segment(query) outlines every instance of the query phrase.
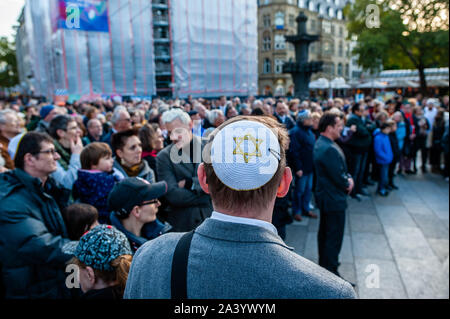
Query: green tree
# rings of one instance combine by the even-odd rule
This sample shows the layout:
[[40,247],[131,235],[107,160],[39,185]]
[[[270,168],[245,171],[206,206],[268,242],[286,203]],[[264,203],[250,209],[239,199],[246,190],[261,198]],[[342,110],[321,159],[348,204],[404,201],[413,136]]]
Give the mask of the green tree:
[[349,39],[356,38],[358,43],[352,53],[359,56],[358,62],[364,69],[374,73],[381,65],[386,69],[413,68],[419,70],[420,85],[422,93],[426,94],[427,86],[424,70],[431,67],[444,67],[449,65],[449,24],[448,20],[449,0],[357,0],[352,4],[348,4],[343,11],[348,20]]
[[14,43],[9,42],[6,37],[1,37],[0,40],[0,87],[12,87],[19,84],[19,80],[18,76],[16,56],[15,51],[15,47]]

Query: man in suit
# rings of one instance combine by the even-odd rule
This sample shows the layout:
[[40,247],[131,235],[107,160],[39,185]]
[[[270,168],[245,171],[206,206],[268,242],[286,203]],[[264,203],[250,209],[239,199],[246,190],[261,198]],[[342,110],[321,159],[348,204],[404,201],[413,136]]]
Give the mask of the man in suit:
[[274,116],[277,118],[278,122],[284,125],[288,131],[295,127],[295,122],[290,115],[290,113],[288,107],[284,102],[280,100],[276,103],[276,107]]
[[342,244],[344,234],[345,220],[345,211],[347,207],[347,196],[352,190],[354,186],[353,180],[348,172],[345,157],[342,151],[334,141],[340,137],[343,129],[343,122],[337,113],[326,112],[321,119],[319,125],[320,136],[314,147],[314,164],[317,175],[316,202],[320,211],[320,220],[318,237],[319,259],[319,265],[327,269],[331,272],[339,276],[338,268],[339,264],[338,259]]
[[167,182],[168,186],[168,191],[165,197],[168,204],[166,211],[167,215],[165,219],[173,226],[174,230],[180,232],[192,230],[202,223],[204,219],[210,216],[212,207],[210,196],[203,192],[198,181],[197,174],[197,168],[201,161],[202,142],[200,138],[193,135],[192,131],[193,127],[192,121],[188,114],[180,109],[174,109],[164,112],[162,117],[162,121],[165,125],[172,144],[168,146],[159,153],[156,159],[156,165],[158,180]]
[[[355,298],[355,292],[349,284],[331,273],[298,255],[284,243],[271,223],[273,210],[276,197],[283,197],[287,194],[292,177],[291,169],[286,166],[286,150],[288,146],[288,133],[275,119],[264,117],[240,116],[227,121],[218,128],[204,152],[204,162],[198,167],[198,180],[204,192],[211,194],[214,210],[212,216],[204,221],[193,233],[181,234],[167,234],[147,243],[138,250],[132,262],[124,297],[142,299],[155,298],[232,299],[326,298]],[[189,235],[192,240],[184,246]]]

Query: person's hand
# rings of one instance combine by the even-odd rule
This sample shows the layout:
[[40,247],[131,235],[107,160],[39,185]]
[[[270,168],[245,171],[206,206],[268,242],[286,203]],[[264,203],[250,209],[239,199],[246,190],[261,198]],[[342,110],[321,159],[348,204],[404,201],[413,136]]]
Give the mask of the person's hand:
[[348,178],[349,184],[348,188],[347,189],[349,195],[352,191],[354,187],[354,182],[352,178]]
[[350,129],[351,131],[356,132],[357,130],[357,126],[355,125],[351,125]]
[[9,170],[4,167],[0,167],[0,174],[8,171]]
[[180,188],[184,188],[186,183],[186,180],[182,180],[178,182],[179,189]]
[[410,136],[410,140],[414,140],[416,136],[415,134],[411,134]]
[[70,145],[71,153],[74,154],[81,154],[81,153],[83,149],[83,145],[80,137],[78,137],[76,141],[71,140]]
[[300,170],[296,172],[296,175],[300,178],[303,176],[303,172],[304,171]]

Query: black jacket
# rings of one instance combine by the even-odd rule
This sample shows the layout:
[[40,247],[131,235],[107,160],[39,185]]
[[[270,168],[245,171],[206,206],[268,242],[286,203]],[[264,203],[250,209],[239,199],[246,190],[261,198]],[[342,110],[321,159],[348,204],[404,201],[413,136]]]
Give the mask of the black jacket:
[[279,123],[284,125],[288,131],[292,129],[296,124],[295,122],[290,115],[286,115],[284,122],[281,118],[276,112],[274,115]]
[[288,154],[288,159],[289,165],[292,169],[294,174],[300,170],[302,170],[304,174],[309,174],[313,172],[313,153],[315,141],[315,136],[311,129],[302,125],[303,124],[298,123],[293,129],[289,131],[290,143]]
[[314,165],[317,178],[316,193],[315,191],[317,205],[320,210],[328,212],[337,211],[344,211],[347,207],[347,189],[349,185],[348,178],[352,177],[348,174],[345,156],[339,146],[327,137],[320,136],[314,147]]
[[371,145],[372,139],[371,133],[366,125],[363,121],[361,117],[352,114],[349,118],[346,125],[348,127],[355,125],[357,126],[357,130],[352,136],[350,140],[346,143],[346,147],[347,147],[354,152],[361,153],[368,151]]
[[16,169],[0,175],[0,259],[2,266],[2,279],[4,283],[6,298],[70,298],[70,292],[65,287],[65,263],[72,257],[62,251],[62,247],[69,242],[67,231],[57,203],[52,196],[47,193],[41,185],[41,181],[20,169]]

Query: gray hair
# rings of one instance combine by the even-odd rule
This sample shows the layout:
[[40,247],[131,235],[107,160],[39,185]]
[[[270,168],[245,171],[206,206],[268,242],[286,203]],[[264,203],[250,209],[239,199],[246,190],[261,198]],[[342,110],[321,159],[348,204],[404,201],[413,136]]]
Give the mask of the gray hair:
[[17,117],[17,113],[13,110],[9,109],[5,109],[5,110],[0,111],[0,124],[6,124],[8,121],[7,116],[10,115]]
[[219,109],[215,109],[210,111],[209,112],[207,116],[208,119],[211,124],[214,124],[219,116],[222,114],[223,116],[223,112]]
[[117,107],[116,108],[111,119],[111,122],[113,125],[117,123],[120,119],[122,114],[129,114],[125,107],[119,107],[121,106]]
[[87,122],[87,128],[91,127],[93,125],[95,121],[98,121],[101,125],[101,121],[97,118],[94,118],[90,120]]
[[163,124],[171,123],[177,119],[178,119],[183,123],[187,125],[189,125],[191,122],[190,116],[184,111],[180,109],[176,108],[165,112],[162,115],[162,120]]

